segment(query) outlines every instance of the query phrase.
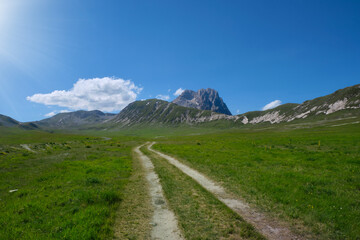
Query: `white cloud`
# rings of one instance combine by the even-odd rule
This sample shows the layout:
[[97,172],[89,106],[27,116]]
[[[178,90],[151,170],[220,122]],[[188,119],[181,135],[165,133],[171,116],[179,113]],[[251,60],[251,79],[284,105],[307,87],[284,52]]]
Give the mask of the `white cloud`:
[[56,110],[51,112],[50,112],[44,115],[46,117],[52,117],[58,113],[67,113],[71,111],[67,110],[62,110],[58,111]]
[[164,100],[166,101],[170,99],[170,97],[171,96],[167,95],[158,94],[156,97],[157,99]]
[[52,116],[56,115],[56,111],[51,111],[53,112],[50,112],[44,115],[46,117],[54,117]]
[[177,96],[181,95],[184,91],[184,89],[180,88],[178,89],[177,89],[173,95],[176,96]]
[[237,114],[240,114],[240,110],[238,108],[236,111]]
[[276,100],[274,101],[273,101],[265,105],[262,109],[263,111],[266,110],[274,108],[280,105],[281,105],[282,102],[280,100]]
[[121,110],[130,103],[136,100],[137,95],[141,92],[142,88],[138,87],[132,82],[129,80],[124,80],[119,78],[105,77],[104,78],[80,79],[74,84],[72,89],[68,90],[56,90],[47,94],[38,93],[27,97],[27,100],[47,105],[54,105],[68,108],[74,110],[99,110],[107,112]]

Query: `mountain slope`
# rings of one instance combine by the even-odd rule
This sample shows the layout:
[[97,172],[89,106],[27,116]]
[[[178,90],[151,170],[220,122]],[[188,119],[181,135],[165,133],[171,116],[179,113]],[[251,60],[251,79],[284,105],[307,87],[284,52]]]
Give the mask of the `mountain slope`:
[[195,92],[191,90],[186,90],[172,102],[176,104],[184,107],[188,107],[195,108],[201,110],[209,110],[211,111],[228,115],[232,115],[226,105],[223,101],[223,99],[219,97],[219,95],[217,91],[213,89],[208,88],[206,89],[201,89],[196,92]]
[[[238,115],[242,120],[244,124],[250,123],[255,124],[263,122],[277,123],[284,122],[290,122],[297,119],[316,118],[326,118],[336,112],[343,110],[354,110],[360,108],[360,84],[357,85],[338,90],[332,94],[306,101],[301,104],[285,104],[270,110],[262,111],[250,112]],[[358,111],[349,111],[344,115],[352,115]]]
[[4,126],[8,127],[15,126],[19,125],[19,122],[12,118],[4,115],[0,114],[0,126]]
[[184,107],[168,102],[156,99],[149,99],[151,100],[137,101],[130,104],[125,108],[115,117],[107,123],[113,123],[123,127],[135,125],[140,124],[148,124],[152,125],[157,124],[173,125],[184,124],[188,124],[190,125],[214,120],[219,119],[226,119],[230,117],[232,118],[234,117],[223,114],[220,114],[205,110],[200,110],[193,108]]
[[115,114],[108,113],[104,113],[98,110],[90,111],[85,111],[81,110],[79,111],[64,113],[60,113],[50,118],[35,122],[38,125],[45,128],[54,128],[58,129],[71,128],[75,128],[89,125],[98,124],[108,120],[115,116]]
[[[205,110],[199,110],[195,108],[178,106],[178,105],[157,99],[153,99],[142,101],[138,101],[130,104],[115,117],[108,122],[122,127],[131,126],[139,124],[145,124],[154,125],[159,124],[176,125],[181,124],[196,125],[206,123],[219,121],[226,122],[225,126],[236,126],[248,124],[257,124],[267,122],[271,124],[285,122],[290,122],[295,120],[312,119],[340,118],[345,116],[356,116],[360,115],[360,85],[354,86],[339,90],[332,94],[307,101],[301,104],[290,103],[281,105],[273,109],[262,111],[257,111],[249,112],[235,116],[231,116]],[[183,95],[192,94],[190,90]],[[189,99],[193,99],[190,95]]]
[[18,127],[25,130],[29,130],[38,129],[38,127],[36,124],[29,122],[27,122],[23,123],[16,120],[10,117],[0,114],[0,126],[7,127]]

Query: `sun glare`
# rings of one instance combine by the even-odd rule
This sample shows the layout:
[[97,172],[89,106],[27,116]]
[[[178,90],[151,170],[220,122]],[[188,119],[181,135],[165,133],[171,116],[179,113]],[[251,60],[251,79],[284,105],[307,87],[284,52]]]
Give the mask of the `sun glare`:
[[3,29],[6,24],[6,20],[5,11],[3,8],[4,7],[0,5],[0,33],[2,33]]
[[34,14],[34,10],[40,1],[36,0],[0,0],[0,59],[10,65],[25,73],[29,76],[33,76],[34,63],[41,61],[47,61],[39,58],[44,55],[40,52],[41,47],[38,43],[42,41],[42,36],[35,28],[31,18],[31,14]]
[[10,23],[11,18],[13,17],[12,14],[12,10],[14,3],[11,1],[0,0],[0,33],[4,33],[3,32],[7,27]]
[[6,51],[9,43],[9,35],[11,35],[12,27],[12,23],[15,17],[14,15],[14,11],[13,11],[18,2],[19,1],[12,1],[0,0],[0,53]]

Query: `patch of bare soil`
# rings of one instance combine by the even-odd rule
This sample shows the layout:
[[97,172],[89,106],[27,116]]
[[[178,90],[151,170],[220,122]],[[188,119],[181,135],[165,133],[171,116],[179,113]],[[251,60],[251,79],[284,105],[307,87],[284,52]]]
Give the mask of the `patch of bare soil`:
[[161,184],[157,175],[154,170],[154,167],[150,159],[139,150],[143,146],[139,146],[134,149],[134,151],[138,156],[145,170],[145,176],[147,180],[152,204],[154,208],[154,213],[152,219],[151,225],[153,226],[151,234],[151,239],[161,239],[182,240],[183,238],[181,233],[178,227],[178,224],[174,213],[169,209],[164,196]]
[[36,153],[35,151],[30,148],[27,144],[21,144],[20,146],[27,150],[31,152]]

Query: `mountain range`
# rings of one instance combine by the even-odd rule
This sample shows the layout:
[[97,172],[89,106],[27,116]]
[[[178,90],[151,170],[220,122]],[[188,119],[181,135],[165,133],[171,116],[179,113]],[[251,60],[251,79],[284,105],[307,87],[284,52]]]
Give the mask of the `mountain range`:
[[55,116],[39,121],[33,123],[44,128],[54,128],[58,129],[75,128],[90,125],[98,124],[110,119],[114,117],[117,114],[108,113],[104,113],[98,110],[86,111],[80,110],[80,111],[61,113],[55,115]]
[[103,128],[123,128],[141,125],[148,126],[158,125],[177,126],[182,124],[187,125],[195,125],[200,126],[209,123],[225,122],[230,126],[254,125],[264,123],[275,124],[280,123],[314,119],[321,119],[340,118],[356,116],[360,116],[360,84],[341,89],[331,94],[321,97],[306,101],[300,104],[292,103],[283,104],[275,108],[264,111],[257,111],[249,112],[233,116],[216,90],[212,89],[201,89],[197,91],[186,90],[177,98],[173,102],[169,102],[157,99],[152,99],[132,102],[118,114],[104,113],[98,110],[92,111],[78,111],[58,114],[53,117],[34,122],[21,123],[5,115],[0,115],[0,126],[11,127],[17,126],[26,129],[33,129],[37,128],[48,129],[66,129],[79,128],[84,129],[92,127]]
[[28,130],[37,129],[38,127],[37,125],[32,122],[28,122],[22,123],[10,117],[0,114],[0,126],[9,127],[17,127]]

